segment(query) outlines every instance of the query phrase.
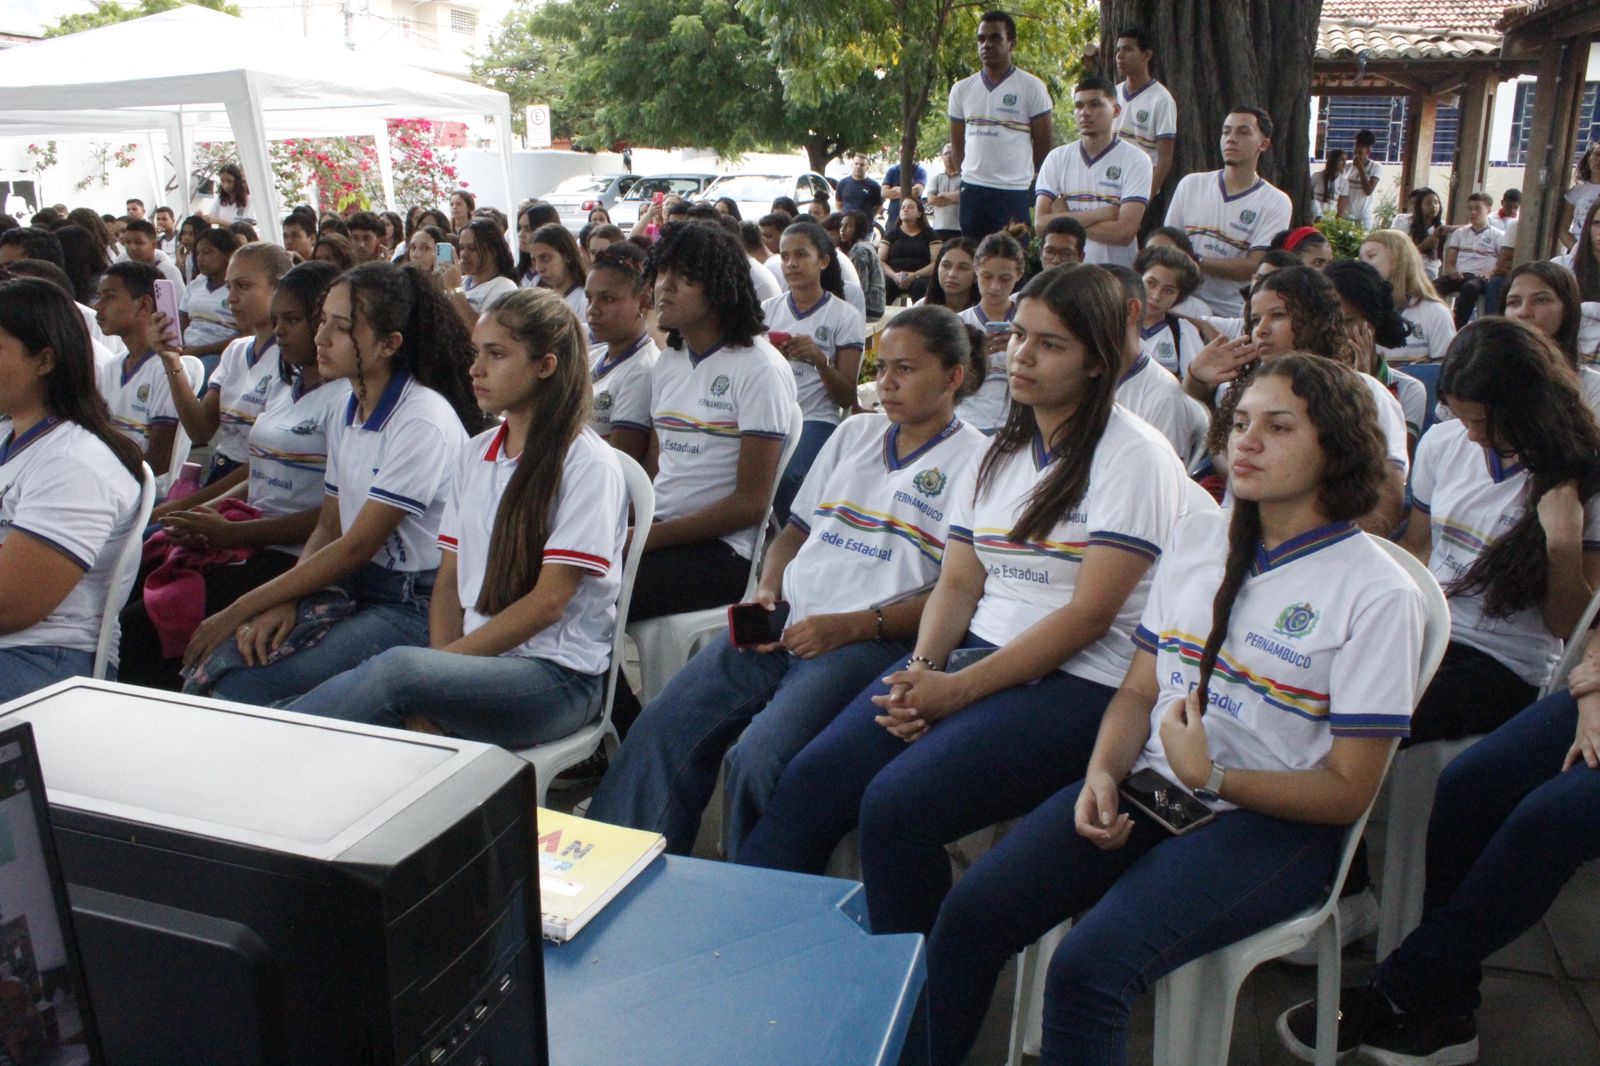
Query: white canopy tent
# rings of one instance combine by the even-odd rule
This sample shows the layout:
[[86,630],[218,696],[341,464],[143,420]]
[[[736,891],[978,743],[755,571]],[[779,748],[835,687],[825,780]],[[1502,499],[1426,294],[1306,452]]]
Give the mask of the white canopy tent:
[[376,136],[385,197],[394,206],[386,123],[387,119],[492,117],[498,126],[506,209],[512,209],[510,100],[505,93],[321,42],[263,30],[235,17],[196,6],[184,6],[152,16],[0,51],[0,136],[165,133],[179,179],[173,209],[188,209],[191,146],[198,141],[234,140],[251,192],[260,233],[269,239],[280,240],[282,210],[270,177],[269,140],[313,136]]

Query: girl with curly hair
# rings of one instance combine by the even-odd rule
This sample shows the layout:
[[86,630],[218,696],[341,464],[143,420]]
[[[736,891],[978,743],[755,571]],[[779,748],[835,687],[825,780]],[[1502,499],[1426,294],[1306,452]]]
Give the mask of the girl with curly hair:
[[[1045,799],[967,873],[944,901],[929,940],[928,982],[934,1063],[959,1063],[979,1031],[997,977],[1010,957],[1067,917],[1078,916],[1049,964],[1045,989],[1043,1062],[1112,1063],[1125,1062],[1127,1024],[1135,996],[1167,972],[1299,913],[1322,896],[1339,863],[1342,829],[1365,811],[1382,781],[1392,738],[1406,734],[1423,634],[1423,599],[1409,576],[1355,525],[1375,505],[1388,471],[1370,392],[1351,370],[1319,356],[1295,353],[1267,363],[1242,390],[1229,426],[1226,458],[1236,490],[1232,514],[1207,508],[1180,519],[1133,638],[1132,663],[1105,713],[1085,775]],[[1119,785],[1132,774],[1217,813],[1214,819],[1178,836],[1119,798]]]
[[369,262],[343,275],[326,293],[316,336],[318,368],[328,380],[347,379],[353,392],[328,435],[326,494],[318,521],[293,568],[203,621],[187,647],[184,663],[194,671],[188,687],[240,702],[267,705],[303,694],[323,680],[390,646],[427,644],[429,599],[439,564],[438,527],[466,437],[484,424],[467,377],[473,357],[472,339],[432,278],[413,267]]

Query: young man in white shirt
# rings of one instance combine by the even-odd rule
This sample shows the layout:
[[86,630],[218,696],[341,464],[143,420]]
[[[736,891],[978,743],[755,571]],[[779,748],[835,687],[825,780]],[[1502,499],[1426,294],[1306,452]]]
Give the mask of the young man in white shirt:
[[932,177],[926,188],[926,200],[930,210],[932,225],[942,241],[961,236],[959,211],[961,179],[960,167],[954,163],[952,146],[947,143],[941,151],[942,171]]
[[1117,34],[1114,57],[1117,73],[1122,79],[1117,86],[1117,98],[1121,109],[1114,126],[1119,136],[1145,152],[1152,165],[1152,199],[1159,193],[1171,171],[1176,133],[1176,104],[1169,90],[1151,75],[1154,50],[1152,36],[1143,27],[1125,27]]
[[1372,194],[1381,180],[1381,165],[1370,157],[1376,140],[1372,130],[1362,129],[1356,134],[1352,157],[1346,168],[1345,175],[1348,185],[1348,201],[1345,216],[1361,223],[1363,227],[1370,230],[1375,222],[1375,202]]
[[976,31],[981,71],[953,84],[948,98],[953,168],[963,175],[960,215],[962,234],[976,241],[1016,220],[1027,221],[1030,205],[1027,191],[1052,144],[1052,101],[1042,80],[1015,67],[1011,59],[1016,40],[1015,22],[1010,15],[998,11],[985,14]]
[[1174,191],[1164,224],[1183,230],[1192,242],[1203,278],[1198,295],[1219,317],[1242,318],[1245,309],[1239,286],[1249,283],[1273,236],[1289,227],[1291,204],[1288,195],[1261,179],[1258,173],[1259,158],[1270,146],[1274,127],[1270,116],[1259,108],[1241,105],[1225,116],[1221,139],[1223,170],[1185,175]]
[[154,213],[154,221],[158,234],[158,249],[171,258],[175,258],[177,239],[177,224],[175,213],[169,206],[159,206]]
[[1042,164],[1036,184],[1035,221],[1040,228],[1057,216],[1071,217],[1084,227],[1088,236],[1083,255],[1085,263],[1130,266],[1138,252],[1136,239],[1151,193],[1150,160],[1134,145],[1117,137],[1115,131],[1119,111],[1116,89],[1107,80],[1093,76],[1078,82],[1073,95],[1074,116],[1082,136],[1079,141],[1053,149]]
[[1468,323],[1480,298],[1487,294],[1491,295],[1488,311],[1493,314],[1499,287],[1492,284],[1505,276],[1499,254],[1504,241],[1504,233],[1490,224],[1489,217],[1494,205],[1491,197],[1482,191],[1472,193],[1468,199],[1469,225],[1453,230],[1445,245],[1442,270],[1435,286],[1441,294],[1455,293],[1454,319],[1458,331]]
[[145,219],[130,220],[123,232],[122,243],[128,260],[153,266],[180,291],[186,286],[180,271],[167,255],[158,248],[158,234],[154,225]]
[[165,343],[156,330],[154,286],[160,273],[145,263],[123,262],[110,265],[99,283],[95,304],[98,323],[107,334],[119,338],[126,347],[127,355],[97,368],[97,383],[116,430],[140,446],[153,473],[159,476],[168,470],[179,417],[171,393],[172,386],[187,387],[181,371],[169,372],[154,350]]

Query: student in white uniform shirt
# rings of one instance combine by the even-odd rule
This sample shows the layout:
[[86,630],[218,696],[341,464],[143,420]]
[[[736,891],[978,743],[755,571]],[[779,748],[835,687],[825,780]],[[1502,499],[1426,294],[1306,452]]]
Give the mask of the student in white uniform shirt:
[[[839,267],[843,281],[843,293],[845,301],[865,316],[865,292],[861,284],[859,272],[847,254],[835,249],[833,255]],[[784,276],[781,256],[775,253],[760,265],[777,285],[779,292],[788,292],[788,283]],[[768,291],[765,286],[757,286],[758,295]],[[776,294],[769,294],[761,297],[762,302]]]
[[183,345],[181,354],[193,355],[201,358],[206,367],[208,378],[217,365],[221,351],[239,335],[240,331],[228,304],[229,292],[225,281],[229,259],[242,243],[239,236],[228,230],[214,227],[202,230],[196,237],[194,255],[198,274],[181,294],[179,306]]
[[1356,360],[1354,368],[1377,379],[1400,404],[1405,419],[1409,455],[1427,420],[1427,390],[1421,381],[1391,369],[1380,355],[1383,346],[1394,347],[1406,336],[1405,321],[1396,309],[1390,288],[1376,269],[1361,261],[1346,259],[1329,264],[1322,273],[1336,288],[1345,317],[1346,331],[1354,345]]
[[[264,408],[281,377],[278,348],[271,320],[271,300],[278,281],[292,266],[288,253],[276,244],[257,242],[246,245],[231,257],[227,273],[229,306],[239,328],[246,333],[225,348],[201,398],[185,387],[175,388],[172,393],[178,416],[194,445],[214,442],[212,463],[203,480],[205,486],[226,478],[230,486],[244,481],[242,468],[248,458],[247,440],[252,423]],[[184,371],[180,354],[164,349],[159,353],[168,371]]]
[[1152,76],[1154,41],[1149,32],[1137,26],[1120,28],[1115,42],[1114,61],[1117,73],[1123,80],[1116,85],[1117,101],[1120,107],[1114,127],[1119,137],[1137,147],[1147,155],[1152,167],[1152,198],[1159,193],[1171,171],[1176,133],[1176,103],[1169,90]]
[[109,599],[126,595],[126,587],[112,588],[116,561],[129,537],[137,537],[141,457],[137,447],[114,430],[94,389],[94,369],[87,331],[69,295],[41,278],[20,278],[0,283],[0,412],[11,422],[0,446],[0,604],[0,700],[9,701],[56,681],[90,674],[103,611]]
[[978,246],[974,260],[975,279],[980,298],[978,303],[960,312],[962,320],[981,330],[988,336],[987,349],[988,370],[978,391],[963,400],[958,410],[963,421],[986,433],[996,432],[1007,421],[1009,405],[1007,354],[1010,338],[1010,324],[1017,310],[1013,295],[1025,272],[1024,250],[1019,242],[1008,233],[1000,232],[986,236]]
[[574,237],[561,223],[542,225],[533,233],[529,246],[529,255],[534,269],[539,275],[539,286],[555,292],[582,322],[587,312],[587,299],[584,286],[586,275],[583,256]]
[[1493,282],[1500,276],[1499,254],[1505,235],[1487,222],[1494,201],[1484,192],[1473,192],[1468,199],[1469,224],[1454,229],[1445,244],[1442,269],[1435,286],[1442,295],[1456,294],[1454,318],[1458,330],[1469,321],[1480,299],[1487,295],[1491,296],[1487,313],[1495,313]]
[[1562,356],[1562,362],[1576,374],[1580,392],[1590,410],[1600,419],[1600,370],[1580,360],[1578,339],[1583,316],[1576,280],[1569,270],[1547,261],[1531,261],[1512,270],[1506,293],[1506,317],[1521,321],[1550,339]]
[[153,224],[143,219],[130,220],[123,230],[121,241],[126,258],[153,266],[181,292],[185,286],[183,275],[171,258],[158,248],[156,230]]
[[[1231,405],[1237,402],[1237,385],[1263,363],[1296,351],[1319,355],[1355,368],[1361,361],[1360,349],[1349,334],[1337,290],[1322,273],[1300,265],[1278,269],[1260,280],[1251,298],[1252,331],[1236,340],[1214,342],[1202,350],[1190,367],[1188,380],[1210,390],[1214,400],[1208,449],[1213,456],[1224,456],[1231,419]],[[1408,440],[1403,408],[1383,384],[1369,374],[1359,374],[1359,379],[1372,395],[1392,472],[1381,488],[1379,506],[1362,520],[1363,529],[1385,536],[1399,524],[1409,460]]]
[[1082,255],[1085,263],[1131,266],[1138,252],[1137,237],[1152,190],[1149,157],[1138,147],[1115,136],[1115,122],[1120,113],[1116,89],[1104,78],[1090,77],[1077,82],[1073,97],[1074,113],[1081,136],[1080,141],[1054,148],[1043,162],[1036,181],[1035,224],[1040,228],[1058,214],[1073,218],[1086,228],[1088,238]]
[[120,340],[128,354],[97,368],[97,384],[110,412],[112,427],[141,448],[145,460],[158,477],[169,469],[178,418],[171,389],[188,387],[186,378],[169,370],[154,350],[165,343],[156,326],[154,288],[159,276],[154,268],[142,263],[122,262],[109,267],[99,282],[96,300],[96,319],[104,331]]
[[1201,280],[1198,268],[1191,258],[1174,248],[1151,245],[1137,258],[1134,269],[1142,278],[1144,289],[1140,327],[1141,351],[1181,381],[1190,363],[1203,345],[1199,332],[1192,323],[1174,313],[1173,308],[1189,298],[1199,287]]
[[476,217],[461,229],[457,237],[457,262],[446,264],[439,276],[454,308],[468,332],[475,327],[479,314],[490,307],[495,301],[518,287],[515,264],[506,241],[493,221]]
[[987,440],[953,414],[958,395],[973,383],[983,338],[946,309],[925,305],[898,315],[881,337],[879,389],[883,412],[848,418],[828,441],[807,475],[793,514],[767,555],[757,601],[770,610],[783,601],[790,611],[780,640],[745,651],[716,640],[701,651],[645,709],[594,797],[589,818],[666,833],[671,852],[690,851],[726,749],[727,840],[735,846],[759,817],[785,765],[863,688],[906,655],[943,557],[952,501],[971,490]]
[[[281,278],[271,296],[270,318],[276,354],[267,403],[247,429],[247,461],[237,479],[223,478],[157,511],[158,519],[171,541],[194,551],[253,549],[249,558],[203,570],[206,615],[222,611],[247,592],[293,568],[305,542],[315,528],[323,503],[328,437],[346,408],[350,392],[348,381],[322,382],[314,336],[323,296],[340,272],[331,264],[314,261],[293,268]],[[173,691],[182,688],[182,640],[157,632],[145,608],[143,594],[137,591],[121,614],[123,681]],[[213,505],[226,496],[240,496],[259,513],[256,518],[232,521]]]
[[184,655],[193,672],[185,689],[213,692],[219,697],[263,706],[301,695],[325,679],[391,646],[426,644],[428,602],[439,564],[438,527],[460,454],[483,417],[472,402],[466,372],[471,356],[471,339],[431,278],[412,267],[368,262],[343,275],[325,295],[317,338],[319,367],[328,379],[348,380],[353,390],[328,440],[326,492],[318,522],[294,568],[202,622]]
[[1370,157],[1376,141],[1375,133],[1368,129],[1361,129],[1355,135],[1352,155],[1345,171],[1348,199],[1345,216],[1359,223],[1365,229],[1371,229],[1374,223],[1376,198],[1373,194],[1381,180],[1381,165]]
[[[737,862],[820,873],[839,839],[858,824],[871,929],[876,933],[929,932],[951,881],[945,845],[976,829],[1023,814],[1084,773],[1100,718],[1130,663],[1132,629],[1143,609],[1153,570],[1185,505],[1185,474],[1171,447],[1152,428],[1113,402],[1126,334],[1126,312],[1118,284],[1103,270],[1081,267],[1045,271],[1024,287],[1013,328],[1010,415],[980,464],[975,492],[956,498],[938,584],[923,614],[913,656],[859,694],[787,767],[761,818],[734,854]],[[987,656],[964,666],[958,653]]]
[[1144,350],[1141,333],[1146,286],[1138,274],[1126,267],[1109,266],[1100,268],[1110,272],[1121,287],[1123,300],[1128,314],[1125,343],[1118,371],[1116,402],[1144,420],[1170,443],[1187,469],[1204,455],[1203,445],[1209,424],[1209,411],[1186,393],[1180,381]]
[[591,336],[599,343],[589,353],[593,400],[590,427],[610,444],[645,466],[651,432],[651,395],[653,375],[659,351],[647,328],[652,296],[646,278],[647,255],[636,243],[620,242],[596,254],[586,282],[587,324]]
[[780,522],[788,521],[790,506],[816,456],[839,423],[841,410],[853,408],[865,339],[865,324],[861,314],[842,299],[842,281],[827,231],[815,222],[797,221],[786,228],[780,240],[780,256],[789,290],[762,306],[769,340],[791,365],[804,424],[801,440],[780,479],[772,510]]
[[627,490],[616,452],[589,427],[590,385],[584,325],[553,290],[519,289],[482,316],[473,336],[476,353],[471,372],[476,398],[486,413],[503,415],[505,421],[473,438],[460,457],[437,538],[443,555],[431,605],[429,647],[392,647],[320,685],[290,705],[292,710],[400,728],[417,715],[448,734],[517,749],[567,736],[599,715],[610,658],[628,524]]
[[1221,140],[1223,170],[1185,175],[1174,192],[1164,225],[1181,228],[1192,242],[1204,280],[1198,294],[1218,316],[1241,316],[1244,304],[1237,287],[1249,280],[1274,235],[1289,227],[1291,204],[1288,196],[1259,177],[1257,169],[1261,155],[1270,147],[1273,128],[1270,116],[1256,107],[1239,107],[1225,117]]
[[1359,259],[1369,264],[1389,283],[1395,304],[1406,324],[1407,335],[1403,344],[1391,347],[1379,346],[1379,352],[1391,363],[1440,362],[1457,330],[1449,309],[1440,299],[1427,275],[1421,255],[1409,237],[1397,228],[1370,232],[1359,247]]
[[[1343,827],[1364,813],[1382,782],[1392,739],[1407,732],[1423,635],[1423,596],[1404,570],[1358,529],[1354,520],[1373,508],[1386,467],[1370,401],[1347,368],[1303,354],[1274,362],[1245,389],[1231,428],[1228,455],[1238,497],[1230,513],[1207,508],[1180,521],[1133,636],[1132,662],[1103,719],[1086,774],[1044,800],[969,870],[945,901],[928,943],[928,982],[934,1063],[958,1063],[975,1039],[1002,967],[1021,949],[1070,916],[1074,926],[1050,962],[1044,992],[1043,1061],[1104,1064],[1125,1062],[1128,1018],[1140,991],[1179,966],[1300,913],[1321,898],[1339,863]],[[1178,837],[1122,800],[1118,786],[1131,772],[1154,771],[1216,812],[1216,819]]]

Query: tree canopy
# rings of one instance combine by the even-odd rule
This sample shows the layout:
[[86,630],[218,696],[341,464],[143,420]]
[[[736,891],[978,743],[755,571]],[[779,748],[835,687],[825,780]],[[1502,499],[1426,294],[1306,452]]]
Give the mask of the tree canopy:
[[110,25],[159,13],[190,4],[236,16],[241,14],[239,8],[227,0],[140,0],[130,6],[125,6],[117,0],[99,0],[91,12],[65,15],[43,32],[45,37],[56,37]]

